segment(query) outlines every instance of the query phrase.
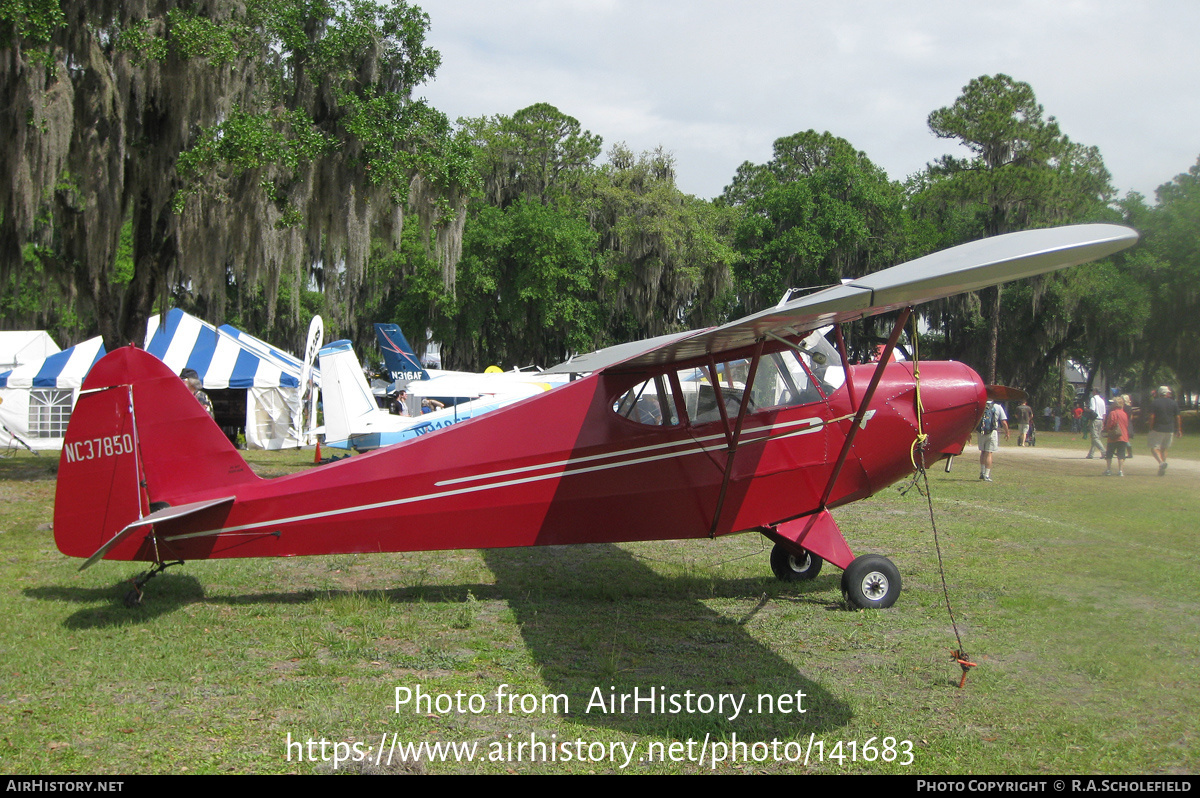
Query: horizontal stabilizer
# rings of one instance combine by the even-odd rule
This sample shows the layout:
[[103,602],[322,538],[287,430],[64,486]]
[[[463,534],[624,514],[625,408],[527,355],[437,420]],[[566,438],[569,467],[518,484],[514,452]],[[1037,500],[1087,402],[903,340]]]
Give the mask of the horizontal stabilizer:
[[193,514],[217,506],[233,502],[236,497],[230,496],[217,499],[190,503],[174,507],[167,507],[156,511],[128,525],[90,556],[80,567],[80,571],[85,570],[103,558],[106,553],[137,529],[168,520]]

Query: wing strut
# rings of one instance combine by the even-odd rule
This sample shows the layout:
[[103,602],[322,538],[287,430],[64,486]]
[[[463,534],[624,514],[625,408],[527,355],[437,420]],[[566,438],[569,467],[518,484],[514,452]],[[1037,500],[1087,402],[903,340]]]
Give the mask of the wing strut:
[[841,324],[834,325],[837,349],[840,356],[843,372],[846,376],[846,382],[848,394],[850,399],[851,407],[856,407],[855,390],[852,374],[848,358],[848,352],[843,335]]
[[[732,474],[734,461],[745,418],[752,400],[752,390],[766,337],[759,339],[750,364],[743,391],[738,415],[731,435],[729,431],[728,417],[724,405],[723,397],[716,376],[715,363],[710,355],[710,367],[715,389],[715,394],[725,427],[728,444],[724,474],[710,530],[710,538],[714,538],[718,527],[729,482]],[[726,374],[730,373],[727,367]]]
[[[879,361],[866,390],[859,403],[857,411],[838,458],[823,493],[818,508],[824,510],[859,429],[862,421],[900,336],[912,310],[910,305],[901,311],[885,348],[879,357]],[[841,350],[845,359],[844,345]],[[840,330],[839,326],[839,343],[841,343]],[[849,368],[846,371],[848,380]]]

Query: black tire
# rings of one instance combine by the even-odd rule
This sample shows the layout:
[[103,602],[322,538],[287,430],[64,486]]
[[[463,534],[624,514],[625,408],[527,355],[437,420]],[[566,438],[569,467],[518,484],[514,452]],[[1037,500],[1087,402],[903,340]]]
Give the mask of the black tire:
[[806,551],[804,557],[797,557],[777,542],[773,547],[770,557],[771,568],[778,579],[789,582],[811,580],[816,578],[824,561],[819,556]]
[[126,607],[131,609],[142,605],[143,593],[135,588],[127,592],[124,598],[124,604]]
[[891,607],[897,599],[902,588],[900,573],[894,564],[887,558],[879,555],[869,554],[857,557],[843,573],[841,585],[843,594],[848,602],[855,607],[863,609],[879,609]]

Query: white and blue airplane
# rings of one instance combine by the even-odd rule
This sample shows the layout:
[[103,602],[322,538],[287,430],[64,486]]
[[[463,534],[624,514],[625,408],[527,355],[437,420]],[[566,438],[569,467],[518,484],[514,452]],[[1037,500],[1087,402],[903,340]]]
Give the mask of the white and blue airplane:
[[[537,373],[523,372],[505,372],[478,374],[458,372],[441,372],[423,379],[418,374],[407,386],[412,398],[407,405],[411,415],[395,415],[377,407],[373,394],[349,341],[340,340],[322,347],[318,354],[322,379],[326,446],[367,451],[425,435],[547,391],[565,381],[559,374],[548,378]],[[459,402],[431,412],[420,414],[421,397],[450,397]]]

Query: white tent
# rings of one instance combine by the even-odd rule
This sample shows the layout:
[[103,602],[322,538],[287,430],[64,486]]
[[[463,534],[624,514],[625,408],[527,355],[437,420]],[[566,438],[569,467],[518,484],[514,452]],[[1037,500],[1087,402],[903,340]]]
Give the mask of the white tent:
[[25,362],[13,369],[0,374],[0,443],[3,448],[13,445],[13,435],[35,450],[61,449],[68,420],[84,378],[92,366],[105,353],[101,338],[97,337],[60,352],[56,351],[48,356]]
[[33,331],[0,331],[0,373],[2,373],[28,363],[40,362],[51,355],[61,351],[59,347],[48,333],[42,330]]
[[246,393],[245,437],[248,448],[278,449],[300,447],[311,443],[303,432],[301,416],[301,375],[304,363],[293,356],[227,325],[217,328],[176,308],[168,312],[165,324],[160,325],[158,315],[149,320],[145,349],[163,361],[176,373],[190,367],[198,373],[204,390],[245,389]]

